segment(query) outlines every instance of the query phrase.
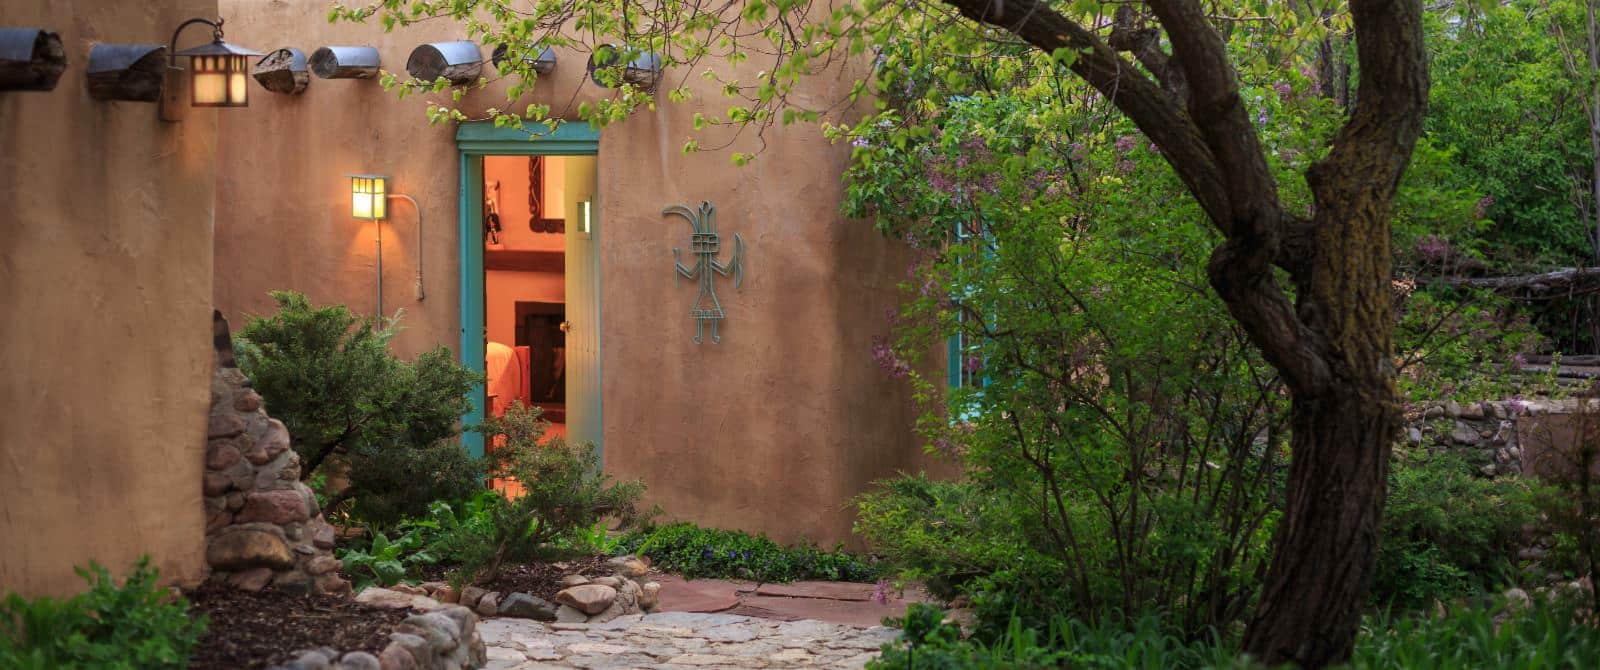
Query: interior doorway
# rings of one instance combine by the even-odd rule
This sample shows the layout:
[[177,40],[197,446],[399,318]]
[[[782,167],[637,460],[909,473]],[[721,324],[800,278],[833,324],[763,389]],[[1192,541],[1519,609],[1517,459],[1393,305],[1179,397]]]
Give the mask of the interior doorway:
[[[574,137],[567,124],[543,136],[530,136],[529,131],[464,124],[457,134],[463,152],[462,259],[462,362],[484,374],[485,382],[465,423],[472,426],[488,416],[501,415],[515,403],[540,407],[552,425],[547,434],[601,447],[598,226],[594,216],[597,190],[597,137]],[[468,433],[465,439],[470,452],[484,454],[482,435]]]
[[492,155],[484,157],[483,199],[486,341],[486,390],[489,413],[499,417],[515,403],[539,407],[552,424],[549,435],[567,435],[568,334],[573,326],[567,316],[568,278],[566,269],[567,236],[584,234],[584,209],[594,196],[594,158],[585,156],[516,156]]

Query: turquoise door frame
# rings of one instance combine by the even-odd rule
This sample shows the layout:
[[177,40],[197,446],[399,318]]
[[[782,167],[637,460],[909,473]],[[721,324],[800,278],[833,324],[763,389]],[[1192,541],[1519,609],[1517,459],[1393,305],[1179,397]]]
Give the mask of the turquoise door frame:
[[[599,132],[584,123],[563,123],[552,132],[543,124],[528,124],[521,128],[497,127],[491,122],[469,122],[459,125],[456,136],[460,156],[459,253],[460,320],[461,330],[459,354],[463,365],[481,375],[485,372],[486,329],[482,217],[483,157],[493,155],[532,155],[565,156],[598,154]],[[481,424],[485,417],[485,387],[481,382],[473,388],[471,409],[462,424],[469,427]],[[470,431],[463,435],[464,444],[473,456],[480,457],[485,453],[483,435]]]

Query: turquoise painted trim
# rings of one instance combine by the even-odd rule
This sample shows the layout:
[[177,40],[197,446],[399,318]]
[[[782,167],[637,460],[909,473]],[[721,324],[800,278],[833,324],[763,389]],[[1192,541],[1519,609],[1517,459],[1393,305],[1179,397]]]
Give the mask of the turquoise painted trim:
[[[461,182],[459,216],[461,315],[461,358],[463,365],[481,375],[485,374],[486,326],[484,300],[484,272],[481,224],[483,202],[474,195],[483,192],[483,155],[598,155],[600,135],[598,130],[582,122],[562,123],[552,133],[545,124],[525,124],[523,128],[496,127],[493,122],[479,121],[459,124],[456,135],[460,158]],[[478,383],[473,393],[471,410],[463,419],[464,426],[471,427],[482,423],[486,415],[484,383]],[[599,253],[594,254],[596,266],[595,279],[596,323],[603,333],[603,312],[600,303],[602,277],[599,272]],[[463,442],[472,455],[480,457],[486,452],[482,434],[473,432],[464,435]],[[596,432],[595,449],[603,463],[603,404],[597,398],[595,416],[602,430]],[[597,249],[604,222],[594,221],[592,235]],[[597,181],[593,210],[599,212],[600,189]],[[596,371],[603,389],[604,377],[600,362],[596,362]],[[596,355],[603,361],[603,337]],[[468,324],[479,324],[475,332],[469,332]]]
[[594,321],[601,336],[597,338],[595,367],[597,378],[595,406],[595,451],[598,462],[603,468],[604,460],[603,436],[604,432],[604,411],[603,392],[605,376],[603,367],[604,329],[603,287],[604,279],[600,262],[600,246],[607,222],[599,219],[598,214],[601,210],[602,193],[597,160],[595,190],[591,204],[591,238],[594,251],[592,255],[594,264],[593,279],[593,289],[595,308]]
[[522,128],[496,127],[491,121],[461,123],[456,134],[457,145],[463,153],[477,155],[594,155],[598,153],[599,131],[582,122],[561,123],[552,133],[545,124],[525,124]]
[[950,335],[946,340],[947,360],[947,385],[951,388],[959,388],[961,384],[962,360],[962,338],[960,334]]
[[468,429],[463,436],[463,444],[474,458],[485,455],[484,435],[470,429],[482,424],[486,416],[485,399],[486,389],[482,378],[485,374],[485,334],[483,253],[481,224],[482,218],[482,201],[468,195],[479,192],[482,182],[483,158],[462,153],[460,157],[461,184],[458,238],[460,242],[460,286],[461,325],[459,354],[463,365],[481,376],[471,392],[471,409],[463,419],[463,426]]

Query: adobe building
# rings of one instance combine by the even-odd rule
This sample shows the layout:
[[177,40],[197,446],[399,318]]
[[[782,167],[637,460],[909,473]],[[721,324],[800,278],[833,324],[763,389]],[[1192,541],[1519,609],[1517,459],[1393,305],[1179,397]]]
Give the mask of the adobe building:
[[[162,83],[176,52],[208,44],[204,27],[171,37],[189,18],[224,18],[227,42],[264,52],[356,46],[351,65],[370,55],[401,77],[413,50],[465,37],[445,20],[384,32],[377,25],[327,24],[327,0],[39,0],[0,7],[0,307],[7,313],[0,331],[0,591],[63,594],[82,588],[72,568],[95,560],[119,572],[148,553],[168,581],[193,584],[207,575],[208,494],[202,495],[214,374],[212,310],[219,309],[236,326],[273,308],[267,291],[288,288],[365,313],[405,314],[396,352],[407,358],[442,344],[494,379],[468,423],[516,399],[543,405],[568,438],[596,443],[607,473],[642,480],[670,518],[767,533],[781,541],[851,542],[852,498],[875,479],[924,468],[906,388],[879,373],[869,354],[910,260],[908,250],[838,212],[849,148],[829,144],[815,125],[777,126],[718,151],[684,154],[686,139],[713,146],[728,137],[692,130],[695,111],[725,109],[727,101],[699,76],[667,70],[696,94],[689,104],[664,103],[600,130],[573,122],[542,138],[481,123],[428,124],[425,96],[400,99],[373,79],[308,77],[300,93],[274,93],[253,80],[227,80],[206,94],[228,96],[247,86],[249,107],[216,110],[154,102],[197,95],[187,75]],[[578,104],[614,94],[589,79],[585,52],[561,50],[531,98],[571,117]],[[383,217],[357,218],[350,174],[384,175]],[[818,104],[843,98],[850,76],[802,81],[798,99]],[[461,108],[472,117],[506,104],[500,82],[468,91]],[[3,68],[42,55],[47,62],[14,79]],[[759,152],[751,166],[732,166],[731,151]],[[488,49],[469,45],[491,76]]]
[[[380,230],[382,313],[405,312],[397,352],[408,357],[442,344],[493,379],[480,403],[491,412],[517,398],[544,406],[561,433],[599,445],[604,470],[620,478],[642,478],[669,518],[767,533],[780,540],[849,541],[854,512],[847,502],[876,479],[923,468],[908,389],[879,372],[870,355],[872,335],[883,333],[911,255],[898,243],[838,213],[850,147],[828,143],[817,125],[775,126],[766,130],[763,150],[753,131],[724,150],[684,154],[686,139],[716,146],[726,137],[694,131],[693,116],[727,109],[728,100],[698,73],[668,71],[661,88],[689,85],[695,99],[639,110],[625,121],[596,130],[579,121],[541,138],[484,123],[429,125],[426,105],[451,102],[449,94],[400,98],[373,79],[312,77],[299,94],[253,91],[250,106],[218,115],[215,305],[235,324],[273,310],[269,290],[302,290],[315,304],[342,303],[363,314],[378,311]],[[313,61],[320,47],[370,47],[372,51],[338,50],[352,64],[375,56],[383,70],[407,79],[406,62],[420,46],[465,39],[460,25],[439,19],[385,33],[377,24],[326,23],[327,0],[221,0],[228,38],[263,52],[293,47]],[[554,66],[516,107],[539,102],[574,117],[578,104],[615,95],[589,78],[586,51],[556,49]],[[352,217],[351,174],[388,176],[387,213],[379,223]],[[844,98],[854,78],[829,76],[802,81],[799,99],[820,105]],[[509,106],[499,81],[481,89],[469,85],[459,108],[472,118]],[[483,77],[496,78],[489,48],[467,42],[464,57],[482,59]],[[720,304],[722,319],[701,322],[690,314]],[[745,168],[731,164],[732,151],[760,152]],[[697,237],[690,219],[712,226],[716,237]]]

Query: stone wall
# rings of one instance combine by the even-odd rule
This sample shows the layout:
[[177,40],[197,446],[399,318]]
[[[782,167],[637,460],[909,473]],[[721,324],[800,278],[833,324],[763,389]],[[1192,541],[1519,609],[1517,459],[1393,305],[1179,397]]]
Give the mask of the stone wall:
[[[1452,401],[1426,404],[1409,414],[1405,437],[1410,444],[1461,451],[1483,476],[1528,474],[1548,477],[1567,472],[1563,463],[1580,433],[1593,433],[1600,425],[1600,400],[1535,398],[1462,403]],[[1589,404],[1587,412],[1580,411],[1585,402]]]
[[299,480],[301,472],[298,454],[290,446],[290,437],[283,423],[265,413],[261,399],[235,362],[227,323],[218,311],[213,316],[216,366],[212,381],[203,487],[207,542],[206,559],[214,578],[252,592],[270,585],[291,592],[350,592],[350,584],[338,575],[341,563],[333,557],[334,529],[323,519],[314,493]]

